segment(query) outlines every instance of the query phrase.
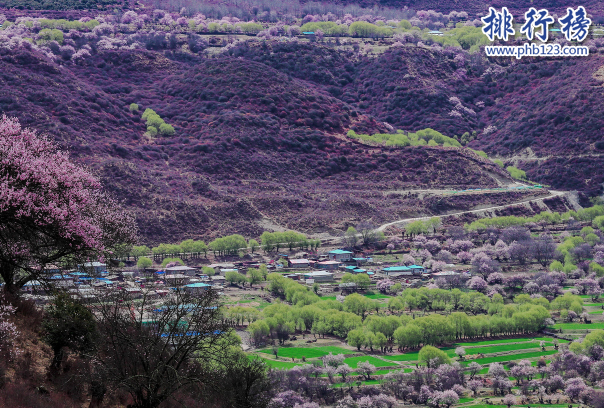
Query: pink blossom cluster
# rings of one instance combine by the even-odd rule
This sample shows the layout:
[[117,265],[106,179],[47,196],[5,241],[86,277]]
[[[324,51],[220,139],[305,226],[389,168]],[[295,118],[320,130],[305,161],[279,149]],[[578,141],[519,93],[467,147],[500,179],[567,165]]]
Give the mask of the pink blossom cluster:
[[108,250],[117,241],[132,242],[135,236],[134,223],[130,216],[119,209],[117,204],[103,192],[99,180],[83,168],[71,162],[66,152],[58,150],[51,141],[29,129],[23,129],[17,120],[4,115],[0,120],[0,235],[4,244],[0,247],[0,262],[7,262],[27,269],[38,263],[43,264],[54,257],[85,252],[99,255]]

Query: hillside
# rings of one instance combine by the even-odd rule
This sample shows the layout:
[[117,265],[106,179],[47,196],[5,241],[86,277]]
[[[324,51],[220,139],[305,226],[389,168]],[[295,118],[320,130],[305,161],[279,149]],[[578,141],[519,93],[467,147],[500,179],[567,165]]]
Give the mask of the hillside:
[[[423,10],[431,10],[445,14],[454,11],[458,12],[465,11],[473,18],[487,14],[489,7],[499,8],[506,7],[515,15],[523,15],[531,6],[539,9],[546,8],[552,13],[564,16],[567,7],[573,7],[584,6],[589,13],[598,18],[604,18],[604,7],[601,1],[595,0],[576,1],[572,0],[514,0],[510,1],[500,0],[485,1],[481,0],[470,0],[461,2],[457,0],[330,0],[319,2],[314,2],[306,0],[298,0],[275,3],[271,3],[257,0],[233,1],[229,0],[220,2],[218,8],[216,2],[209,0],[202,1],[180,0],[141,0],[140,2],[151,8],[161,8],[176,11],[183,7],[206,12],[211,9],[216,10],[237,10],[240,14],[242,9],[252,14],[259,9],[268,9],[283,13],[304,11],[310,13],[320,11],[325,12],[329,11],[341,14],[348,12],[380,13],[386,16],[402,12],[412,12]],[[31,2],[39,2],[39,0],[27,0]],[[17,0],[3,0],[7,2]]]
[[[604,180],[597,168],[602,167],[604,111],[600,101],[604,96],[601,73],[604,60],[600,54],[594,52],[589,58],[545,59],[526,58],[520,61],[488,60],[478,54],[468,54],[461,50],[417,47],[392,47],[376,57],[352,57],[352,52],[336,53],[329,46],[273,43],[265,53],[259,46],[244,45],[233,50],[235,55],[262,62],[291,75],[315,81],[326,90],[352,106],[397,128],[409,131],[430,127],[450,136],[476,133],[469,145],[526,170],[530,179],[561,189],[577,189],[592,195],[599,193]],[[527,148],[531,151],[527,160],[523,159]]]
[[[505,186],[512,181],[508,173],[491,161],[462,146],[483,150],[505,167],[512,165],[527,171],[528,179],[560,189],[580,191],[583,202],[602,191],[602,104],[602,41],[589,40],[592,55],[588,58],[508,61],[487,59],[481,51],[470,52],[477,28],[465,27],[451,32],[462,47],[440,47],[427,34],[410,42],[401,38],[368,39],[327,37],[317,42],[290,36],[257,37],[210,34],[204,27],[219,24],[202,16],[189,21],[176,15],[147,17],[131,12],[78,21],[22,19],[4,22],[0,31],[0,111],[18,117],[22,123],[52,136],[71,156],[93,168],[107,185],[137,216],[142,235],[148,243],[238,233],[257,237],[265,228],[336,234],[366,218],[376,223],[485,205],[494,197],[470,195],[452,201],[442,190]],[[436,195],[424,200],[411,192],[423,189],[439,190]],[[429,128],[426,139],[410,141],[408,135]],[[516,196],[496,197],[497,205],[518,200]],[[427,138],[440,132],[440,142]]]
[[0,7],[11,8],[15,8],[19,10],[86,10],[95,9],[100,10],[107,9],[111,7],[122,6],[128,3],[128,1],[120,0],[0,0]]
[[600,15],[604,14],[604,9],[601,2],[594,0],[590,0],[579,2],[571,0],[515,0],[511,1],[499,0],[486,1],[482,0],[471,0],[461,3],[454,0],[378,0],[336,0],[331,2],[338,4],[357,4],[369,8],[375,6],[398,8],[407,7],[416,10],[433,10],[444,13],[448,13],[452,11],[465,11],[472,15],[483,15],[487,13],[489,7],[499,8],[506,7],[514,14],[524,14],[530,7],[534,7],[538,9],[545,8],[551,12],[555,12],[564,14],[567,7],[576,7],[581,5],[585,7],[588,12]]
[[[343,136],[348,129],[371,133],[386,130],[385,126],[311,82],[293,78],[263,64],[230,57],[189,61],[175,56],[168,58],[158,52],[101,51],[82,65],[59,65],[28,49],[18,49],[4,55],[0,63],[2,96],[0,110],[18,117],[23,124],[50,134],[75,157],[98,172],[108,188],[136,213],[142,234],[148,242],[238,232],[253,236],[259,234],[268,222],[307,232],[318,232],[371,218],[377,223],[432,210],[413,197],[383,196],[383,191],[419,187],[485,187],[498,185],[492,175],[505,180],[505,174],[496,165],[459,150],[422,147],[403,149],[370,148]],[[147,137],[139,114],[149,106],[176,129],[175,136]],[[140,111],[132,113],[127,109],[132,102],[139,103]]]

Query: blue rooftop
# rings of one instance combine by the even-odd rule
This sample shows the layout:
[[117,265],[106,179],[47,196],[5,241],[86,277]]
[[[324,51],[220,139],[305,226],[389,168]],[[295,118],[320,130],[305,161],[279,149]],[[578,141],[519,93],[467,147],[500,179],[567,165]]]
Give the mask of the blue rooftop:
[[210,287],[211,285],[200,282],[195,282],[197,283],[193,283],[186,285],[184,286],[186,287],[193,288],[206,287]]
[[405,266],[394,266],[390,267],[387,267],[382,270],[390,272],[404,271],[408,271],[412,270],[412,268]]
[[352,254],[352,252],[339,249],[337,249],[329,252],[329,254]]

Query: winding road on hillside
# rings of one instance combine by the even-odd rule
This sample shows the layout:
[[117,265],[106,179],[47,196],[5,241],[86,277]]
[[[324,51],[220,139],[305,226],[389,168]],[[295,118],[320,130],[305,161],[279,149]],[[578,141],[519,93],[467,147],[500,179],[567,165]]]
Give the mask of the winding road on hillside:
[[457,212],[448,214],[427,216],[402,219],[386,223],[378,227],[378,231],[383,231],[389,227],[399,224],[405,224],[420,220],[426,220],[436,216],[441,218],[451,216],[482,212],[485,211],[490,211],[502,209],[512,206],[533,201],[540,201],[551,198],[565,195],[568,192],[560,191],[555,191],[549,190],[550,194],[546,196],[542,197],[526,199],[519,201],[507,204],[476,209]]

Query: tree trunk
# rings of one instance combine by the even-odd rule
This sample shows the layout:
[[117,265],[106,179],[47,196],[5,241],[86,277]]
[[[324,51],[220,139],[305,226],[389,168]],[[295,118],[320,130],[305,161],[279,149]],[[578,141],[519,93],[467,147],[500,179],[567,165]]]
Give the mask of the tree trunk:
[[14,281],[15,275],[15,270],[14,266],[6,262],[0,262],[0,275],[5,282],[4,289],[7,293],[15,294],[18,292],[19,288],[15,285]]
[[54,355],[51,364],[51,371],[58,372],[62,363],[62,362],[64,355],[63,347],[53,349]]

